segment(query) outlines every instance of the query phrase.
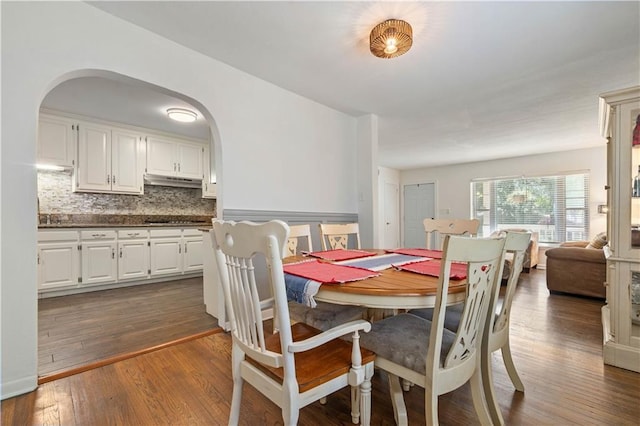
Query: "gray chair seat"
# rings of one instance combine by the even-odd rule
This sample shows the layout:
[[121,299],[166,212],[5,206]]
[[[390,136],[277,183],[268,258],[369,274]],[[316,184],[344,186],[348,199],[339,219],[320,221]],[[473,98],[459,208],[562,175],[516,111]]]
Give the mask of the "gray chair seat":
[[[377,356],[422,374],[426,371],[426,358],[432,322],[414,315],[406,314],[399,314],[373,323],[370,333],[362,333],[360,337],[361,346],[375,352]],[[440,358],[441,367],[457,335],[450,330],[444,329]]]
[[[462,304],[458,304],[447,307],[445,314],[445,318],[444,325],[445,329],[457,332],[464,305]],[[422,318],[427,320],[432,321],[434,308],[423,308],[421,309],[411,309],[408,313]],[[502,308],[502,300],[498,300],[496,308],[496,319]]]
[[355,306],[338,305],[329,303],[318,302],[316,308],[310,308],[294,301],[288,303],[290,318],[294,321],[308,324],[320,330],[324,331],[345,323],[355,320],[365,319],[366,313],[366,308]]

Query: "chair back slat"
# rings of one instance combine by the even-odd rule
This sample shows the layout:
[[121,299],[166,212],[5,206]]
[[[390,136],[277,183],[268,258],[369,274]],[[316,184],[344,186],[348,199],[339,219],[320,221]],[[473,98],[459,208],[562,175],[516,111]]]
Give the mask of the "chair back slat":
[[350,236],[353,236],[355,243],[355,247],[352,248],[360,249],[361,247],[359,229],[358,223],[350,223],[348,224],[320,224],[320,233],[323,250],[328,250],[345,249],[349,248],[349,244]]
[[265,344],[264,322],[254,259],[257,254],[263,254],[266,260],[270,285],[278,315],[283,345],[288,345],[292,341],[289,327],[282,327],[282,324],[289,324],[289,315],[286,306],[286,298],[282,265],[282,256],[287,241],[289,228],[283,221],[272,221],[261,225],[248,222],[231,222],[213,221],[214,247],[227,308],[233,340],[238,341],[247,353],[272,366],[280,366],[283,362],[283,355],[268,351]]
[[428,351],[427,368],[436,369],[439,365],[446,306],[446,300],[449,286],[450,270],[452,262],[467,262],[467,286],[465,302],[458,329],[453,343],[443,363],[444,369],[450,369],[464,363],[471,361],[470,358],[478,356],[489,307],[494,290],[498,284],[499,272],[504,256],[504,238],[493,238],[481,239],[447,235],[445,239],[436,304],[433,316],[433,324],[429,345],[434,347],[434,351]]
[[305,239],[306,241],[307,249],[309,252],[313,251],[312,245],[310,224],[305,224],[301,225],[291,225],[289,237],[287,241],[286,252],[285,257],[298,255],[298,248],[300,240]]
[[[475,219],[437,219],[425,218],[423,222],[426,235],[426,247],[429,249],[440,249],[445,235],[457,235],[476,236],[479,226],[479,220]],[[435,239],[436,245],[432,244],[432,239]]]
[[[531,237],[531,233],[523,232],[506,231],[505,251],[513,253],[513,258],[509,277],[507,277],[507,283],[504,297],[500,312],[498,314],[492,329],[494,333],[504,330],[509,323],[510,311],[520,275],[523,268],[525,253],[529,245]],[[498,292],[493,296],[496,303],[499,296],[499,288]]]

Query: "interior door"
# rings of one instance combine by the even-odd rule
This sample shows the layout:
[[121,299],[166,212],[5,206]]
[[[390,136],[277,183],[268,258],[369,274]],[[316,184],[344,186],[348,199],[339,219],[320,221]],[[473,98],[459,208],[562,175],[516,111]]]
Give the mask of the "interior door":
[[394,182],[384,182],[384,232],[382,244],[384,248],[395,248],[400,246],[399,235],[399,185]]
[[426,218],[435,218],[435,183],[424,183],[422,184],[405,185],[403,189],[404,193],[404,247],[422,248],[426,247],[426,238],[424,230],[423,221]]

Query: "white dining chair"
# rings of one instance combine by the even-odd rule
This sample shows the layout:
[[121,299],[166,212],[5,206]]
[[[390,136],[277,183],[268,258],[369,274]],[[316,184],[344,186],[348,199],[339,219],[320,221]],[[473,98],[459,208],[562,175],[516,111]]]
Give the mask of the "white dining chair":
[[[479,220],[475,219],[437,219],[427,218],[423,220],[424,229],[426,234],[426,247],[429,249],[440,249],[445,235],[459,235],[474,236],[477,234],[479,226]],[[435,245],[432,243],[435,239]]]
[[[223,290],[232,336],[232,365],[233,387],[229,424],[237,426],[240,416],[243,381],[247,382],[281,408],[285,426],[297,424],[300,409],[346,386],[352,386],[352,419],[353,423],[370,424],[371,384],[375,354],[359,347],[360,331],[368,331],[371,325],[363,320],[351,322],[323,332],[299,322],[290,327],[282,261],[289,231],[287,224],[281,221],[272,221],[261,224],[246,222],[226,222],[215,220],[213,224],[214,250]],[[266,259],[272,298],[260,301],[256,279],[254,261],[256,257]],[[278,334],[265,333],[263,311],[271,308],[278,310]],[[352,344],[338,337],[350,335]]]
[[[526,252],[532,234],[523,232],[503,231],[501,235],[505,235],[505,259],[507,254],[511,253],[514,268],[510,268],[510,274],[507,278],[507,283],[503,298],[500,297],[500,286],[497,286],[492,298],[490,311],[495,313],[489,316],[483,336],[483,348],[482,367],[483,387],[489,410],[494,424],[505,424],[498,404],[495,395],[491,370],[491,354],[497,350],[501,350],[503,361],[508,374],[516,390],[524,393],[524,385],[517,372],[511,353],[509,336],[511,308]],[[446,329],[456,332],[459,326],[464,305],[458,304],[447,308],[444,325]],[[409,310],[409,313],[432,321],[434,310],[430,308]],[[501,273],[505,268],[500,268]]]
[[[397,424],[402,425],[408,424],[400,382],[400,378],[423,387],[425,391],[425,416],[427,425],[438,425],[438,396],[451,391],[469,382],[475,409],[482,424],[491,424],[491,418],[484,395],[481,376],[481,341],[493,292],[499,284],[499,273],[503,259],[504,238],[477,239],[446,235],[434,311],[433,322],[407,313],[389,317],[373,323],[372,330],[361,338],[362,346],[376,352],[375,366],[387,372]],[[467,262],[467,289],[460,323],[465,325],[454,332],[445,328],[444,323],[447,307],[447,297],[451,262]]]
[[[340,305],[322,302],[318,302],[314,308],[308,307],[294,301],[288,302],[290,317],[293,321],[306,323],[321,330],[327,330],[341,324],[356,320],[367,319],[367,309],[359,306]],[[287,256],[296,256],[298,253],[297,249],[301,239],[309,252],[313,251],[312,245],[310,225],[290,225],[290,233],[287,244]]]
[[[346,249],[351,248],[360,249],[361,247],[359,228],[359,223],[335,224],[326,224],[322,223],[319,224],[322,248],[324,250]],[[352,241],[350,244],[350,238]]]

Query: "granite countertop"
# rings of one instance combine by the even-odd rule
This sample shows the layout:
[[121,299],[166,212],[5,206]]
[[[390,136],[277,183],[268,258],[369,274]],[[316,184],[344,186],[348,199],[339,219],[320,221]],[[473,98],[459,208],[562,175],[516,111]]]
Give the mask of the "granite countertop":
[[57,229],[80,228],[172,228],[180,227],[199,228],[207,229],[211,228],[211,216],[167,215],[116,215],[82,214],[39,214],[39,220],[38,229]]
[[54,229],[77,228],[161,228],[165,227],[170,228],[182,227],[210,229],[211,227],[211,222],[192,222],[188,223],[184,222],[168,223],[156,223],[134,224],[120,224],[98,223],[75,223],[69,222],[66,223],[39,224],[37,229]]

